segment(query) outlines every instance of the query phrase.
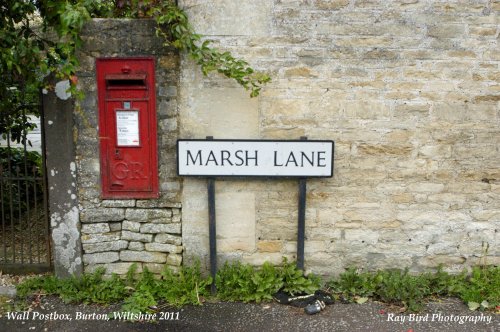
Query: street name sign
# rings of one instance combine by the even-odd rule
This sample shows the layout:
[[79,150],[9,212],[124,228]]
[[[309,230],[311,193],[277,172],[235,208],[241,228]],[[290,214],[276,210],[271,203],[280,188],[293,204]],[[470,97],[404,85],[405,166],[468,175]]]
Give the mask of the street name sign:
[[177,141],[177,160],[179,176],[196,176],[213,177],[226,176],[249,177],[333,177],[334,142],[330,140],[235,140],[209,139],[205,140],[197,139],[182,139]]

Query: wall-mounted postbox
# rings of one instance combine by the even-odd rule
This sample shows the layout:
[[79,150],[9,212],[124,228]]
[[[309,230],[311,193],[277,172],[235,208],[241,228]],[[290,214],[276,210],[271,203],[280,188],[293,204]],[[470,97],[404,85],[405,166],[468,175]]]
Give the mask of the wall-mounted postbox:
[[158,197],[157,140],[155,94],[154,58],[101,58],[96,61],[99,117],[100,161],[101,173],[102,197],[107,199],[122,198],[151,198]]

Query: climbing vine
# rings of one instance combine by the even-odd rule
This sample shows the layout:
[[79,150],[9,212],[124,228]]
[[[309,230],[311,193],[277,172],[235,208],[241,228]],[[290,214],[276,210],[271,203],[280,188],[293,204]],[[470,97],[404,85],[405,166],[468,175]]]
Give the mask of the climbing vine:
[[37,91],[42,87],[51,88],[45,85],[45,78],[51,74],[60,79],[65,78],[72,82],[71,92],[77,95],[77,79],[75,75],[78,67],[76,52],[82,43],[80,33],[86,21],[93,17],[110,18],[152,18],[157,22],[156,32],[158,36],[164,39],[165,46],[170,46],[188,54],[200,67],[205,76],[214,71],[236,81],[249,92],[251,97],[258,96],[263,86],[270,81],[269,75],[255,70],[244,60],[236,58],[229,52],[223,52],[212,46],[212,42],[203,38],[194,31],[185,12],[172,0],[4,0],[0,6],[0,84],[0,135],[13,130],[19,133],[30,125],[26,120],[25,114],[37,114],[36,103],[30,101],[36,100]]
[[106,2],[107,4],[92,2],[91,16],[98,17],[148,18],[154,18],[157,24],[156,31],[158,36],[164,38],[164,46],[172,46],[181,51],[187,52],[190,56],[200,67],[205,76],[211,72],[215,71],[229,78],[233,79],[250,92],[251,98],[259,95],[263,85],[269,82],[270,78],[268,74],[256,71],[244,60],[235,58],[230,52],[223,52],[213,47],[211,40],[203,40],[200,34],[195,33],[184,10],[178,7],[174,1],[148,0],[115,0]]
[[222,52],[215,48],[211,48],[211,40],[205,40],[202,42],[201,35],[195,33],[189,23],[185,12],[171,2],[165,1],[153,6],[150,11],[152,17],[154,17],[157,23],[157,34],[165,39],[165,45],[171,45],[180,50],[188,52],[200,67],[204,75],[206,75],[214,70],[227,77],[235,80],[247,90],[251,91],[250,96],[254,97],[258,96],[263,85],[270,81],[270,77],[265,73],[254,71],[246,61],[234,57],[228,52]]

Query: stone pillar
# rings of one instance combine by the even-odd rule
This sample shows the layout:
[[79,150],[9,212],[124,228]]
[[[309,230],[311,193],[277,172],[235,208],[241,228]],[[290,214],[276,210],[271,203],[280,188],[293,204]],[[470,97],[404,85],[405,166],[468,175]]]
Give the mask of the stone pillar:
[[73,113],[74,103],[66,91],[69,86],[69,81],[62,81],[55,84],[55,91],[46,92],[43,97],[47,175],[50,223],[52,242],[52,253],[55,273],[57,277],[62,278],[81,275],[83,270],[80,234],[80,227],[76,181],[76,174],[75,151],[73,136]]

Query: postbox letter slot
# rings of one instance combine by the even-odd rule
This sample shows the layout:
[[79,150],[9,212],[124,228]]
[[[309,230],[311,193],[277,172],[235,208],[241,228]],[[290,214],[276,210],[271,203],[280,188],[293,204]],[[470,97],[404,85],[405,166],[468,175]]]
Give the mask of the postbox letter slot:
[[146,89],[146,75],[142,74],[130,75],[127,74],[123,75],[118,74],[114,75],[106,75],[106,83],[107,89]]

